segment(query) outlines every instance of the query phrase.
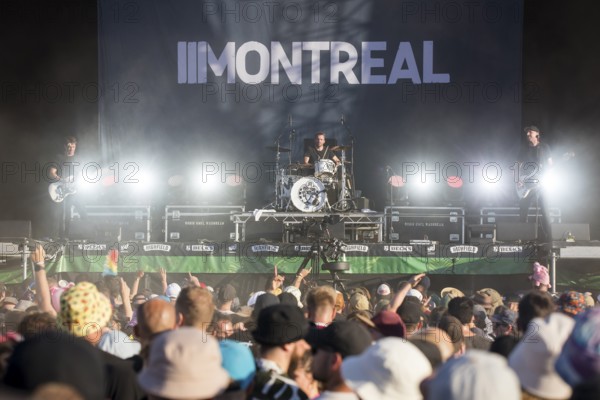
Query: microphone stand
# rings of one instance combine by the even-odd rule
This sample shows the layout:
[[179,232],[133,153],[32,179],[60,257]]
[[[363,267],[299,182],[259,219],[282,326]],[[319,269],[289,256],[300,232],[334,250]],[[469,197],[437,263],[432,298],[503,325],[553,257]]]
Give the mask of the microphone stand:
[[293,141],[294,142],[296,136],[296,132],[294,128],[293,127],[293,119],[291,113],[288,117],[289,129],[290,127],[289,136],[289,143],[290,151],[288,157],[288,165],[291,165],[292,163]]
[[395,206],[395,204],[393,194],[394,188],[392,178],[394,175],[395,177],[395,173],[391,167],[387,166],[386,167],[387,184],[390,186],[390,206]]
[[[354,161],[355,138],[348,126],[345,123],[343,113],[340,121],[342,125],[346,130],[350,138],[351,142],[351,152],[350,156],[351,174],[350,182],[352,186],[350,190],[351,199],[353,200],[356,198],[355,189],[356,185],[355,184]],[[345,185],[345,181],[341,184]]]
[[284,133],[280,133],[275,142],[276,146],[276,150],[275,173],[276,171],[275,180],[275,209],[280,207],[281,194],[280,194],[283,177],[281,176],[279,167],[280,161],[280,140]]

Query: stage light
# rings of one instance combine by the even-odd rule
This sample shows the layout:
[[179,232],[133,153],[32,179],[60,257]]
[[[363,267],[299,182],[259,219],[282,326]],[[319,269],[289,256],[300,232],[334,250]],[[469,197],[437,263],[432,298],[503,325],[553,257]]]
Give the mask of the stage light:
[[406,183],[405,178],[399,175],[393,175],[388,178],[387,183],[387,204],[393,206],[407,206],[408,204],[407,196],[405,187]]
[[464,205],[464,192],[463,187],[464,183],[461,177],[457,176],[450,176],[445,179],[446,185],[444,192],[444,198],[446,205],[451,206],[455,206]]
[[237,175],[228,175],[226,178],[225,182],[227,186],[233,187],[237,187],[243,184],[243,179],[241,176]]
[[99,187],[99,182],[86,179],[81,179],[77,184],[77,192],[81,195],[87,196],[97,192],[97,191]]
[[412,183],[411,187],[421,193],[429,193],[433,190],[435,186],[435,182],[431,179],[427,180],[428,179],[424,179],[422,180],[418,180]]
[[130,190],[137,195],[145,195],[150,193],[154,191],[158,182],[156,172],[146,168],[140,168],[140,170],[134,175],[130,177],[123,180],[123,183],[129,186]]
[[540,179],[540,185],[545,193],[550,196],[553,197],[559,196],[564,188],[565,184],[562,182],[566,182],[564,176],[558,171],[554,169],[550,169],[544,173]]
[[167,183],[170,187],[174,187],[173,188],[182,186],[183,182],[184,184],[185,178],[181,175],[174,175],[170,177],[169,176]]
[[464,183],[461,177],[457,176],[451,176],[447,177],[446,182],[449,187],[454,189],[458,189],[462,188]]

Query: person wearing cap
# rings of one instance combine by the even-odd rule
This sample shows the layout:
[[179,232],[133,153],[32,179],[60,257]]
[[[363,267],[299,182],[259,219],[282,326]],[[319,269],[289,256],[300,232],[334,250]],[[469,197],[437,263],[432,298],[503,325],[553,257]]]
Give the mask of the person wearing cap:
[[[542,229],[539,236],[542,240],[551,240],[550,219],[549,211],[546,204],[544,197],[539,187],[531,184],[540,179],[541,174],[547,168],[552,167],[553,163],[552,156],[550,148],[547,144],[540,141],[540,130],[535,126],[529,126],[524,129],[527,139],[527,145],[522,147],[518,155],[517,160],[519,166],[518,175],[517,190],[521,190],[532,189],[519,200],[520,218],[521,222],[538,222],[536,217],[532,220],[528,219],[529,209],[532,203],[541,213],[541,223]],[[532,172],[536,175],[531,176]]]
[[234,310],[239,309],[239,299],[235,287],[230,284],[227,284],[217,289],[216,301],[216,305],[213,323],[217,323],[219,321],[229,320],[232,326],[244,322],[247,318],[238,315]]
[[245,399],[247,395],[256,374],[256,365],[255,360],[248,346],[239,342],[231,340],[223,340],[219,342],[222,359],[222,366],[228,373],[231,379],[229,386],[224,394],[216,398],[218,399]]
[[[46,398],[53,399],[61,398],[95,400],[107,399],[105,388],[108,370],[99,351],[80,338],[75,338],[66,332],[55,331],[50,335],[36,334],[16,346],[7,362],[7,367],[3,374],[3,387],[7,387],[20,390],[20,396],[10,396],[2,390],[0,397],[4,399]],[[75,394],[70,397],[54,395],[46,397],[37,394],[50,384],[70,389]]]
[[230,284],[227,284],[217,289],[217,305],[216,312],[223,314],[230,315],[234,314],[232,307],[233,302],[237,295],[236,289]]
[[312,367],[314,377],[323,383],[324,390],[318,399],[322,400],[337,399],[359,400],[357,396],[346,384],[341,374],[342,361],[348,356],[359,355],[372,344],[371,336],[365,327],[353,321],[335,321],[323,330],[315,331],[309,339],[314,355]]
[[383,299],[387,300],[391,300],[392,296],[392,294],[391,289],[389,285],[385,283],[383,283],[378,286],[376,293],[376,302],[378,302],[382,300]]
[[408,297],[396,311],[400,317],[406,328],[406,336],[407,338],[411,336],[416,332],[423,328],[424,324],[424,316],[421,307],[420,303],[417,301],[411,301]]
[[414,289],[419,283],[426,275],[423,273],[412,276],[408,281],[399,283],[396,292],[393,297],[389,307],[390,311],[396,312],[400,306],[404,301],[410,290]]
[[491,318],[493,326],[493,330],[495,338],[499,338],[503,336],[510,336],[517,337],[518,335],[516,324],[518,314],[514,311],[504,306],[502,306],[497,309],[498,310]]
[[256,321],[256,328],[252,333],[253,338],[260,346],[259,357],[257,361],[257,373],[254,380],[254,386],[249,399],[254,400],[305,400],[309,397],[300,389],[295,381],[288,376],[287,372],[293,357],[301,357],[304,352],[311,348],[304,339],[308,332],[308,323],[303,314],[301,309],[296,306],[283,304],[275,304],[261,310]]
[[165,295],[172,301],[170,302],[175,302],[180,293],[182,289],[180,285],[176,283],[172,283],[167,286],[165,293]]
[[420,292],[421,293],[423,298],[427,298],[428,294],[427,293],[431,284],[430,279],[429,277],[425,275],[425,276],[414,285],[414,289]]

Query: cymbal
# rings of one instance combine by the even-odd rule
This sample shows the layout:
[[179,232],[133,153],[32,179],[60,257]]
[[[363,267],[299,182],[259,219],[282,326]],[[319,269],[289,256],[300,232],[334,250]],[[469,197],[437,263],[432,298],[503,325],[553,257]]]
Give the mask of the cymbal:
[[353,147],[350,145],[342,145],[338,146],[334,146],[329,149],[332,151],[347,151],[351,149]]
[[290,152],[291,150],[287,148],[274,146],[266,146],[265,148],[268,150],[274,151],[285,152]]

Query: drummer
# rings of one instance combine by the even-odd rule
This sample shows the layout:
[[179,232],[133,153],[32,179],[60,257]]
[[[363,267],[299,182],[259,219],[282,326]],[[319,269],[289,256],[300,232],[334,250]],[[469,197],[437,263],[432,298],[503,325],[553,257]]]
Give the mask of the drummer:
[[315,133],[314,142],[314,147],[309,147],[304,156],[304,164],[312,163],[313,165],[320,160],[325,159],[331,160],[338,166],[340,163],[340,161],[330,148],[329,146],[325,146],[326,139],[325,137],[325,133],[321,132]]

